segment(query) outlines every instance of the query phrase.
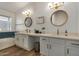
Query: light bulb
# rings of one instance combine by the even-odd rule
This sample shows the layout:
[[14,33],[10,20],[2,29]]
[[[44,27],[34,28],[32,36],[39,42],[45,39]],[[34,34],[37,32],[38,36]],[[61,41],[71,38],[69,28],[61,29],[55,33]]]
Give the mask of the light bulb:
[[22,14],[25,14],[25,12],[22,12]]
[[25,11],[21,13],[27,16],[31,16],[31,11],[29,10],[27,10]]
[[62,2],[51,2],[53,3],[48,3],[49,8],[52,9],[57,9],[61,6],[65,4]]
[[48,7],[51,8],[53,7],[52,3],[48,3]]

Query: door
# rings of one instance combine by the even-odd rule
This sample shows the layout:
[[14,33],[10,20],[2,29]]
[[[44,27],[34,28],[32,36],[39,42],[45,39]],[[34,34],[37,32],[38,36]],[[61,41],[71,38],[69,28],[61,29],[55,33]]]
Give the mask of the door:
[[70,46],[72,47],[68,47],[69,51],[70,52],[66,55],[71,56],[79,56],[79,47],[75,46]]
[[46,56],[48,55],[48,39],[44,37],[41,37],[40,40],[40,54]]
[[79,41],[67,41],[67,55],[70,56],[79,56]]
[[51,43],[49,50],[49,54],[48,52],[49,56],[65,56],[65,40],[53,38],[50,39],[50,45]]

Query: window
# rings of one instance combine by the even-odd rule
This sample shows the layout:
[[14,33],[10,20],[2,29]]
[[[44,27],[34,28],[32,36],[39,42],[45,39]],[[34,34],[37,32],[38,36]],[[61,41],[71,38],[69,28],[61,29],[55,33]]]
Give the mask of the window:
[[4,16],[0,16],[0,31],[3,32],[10,31],[11,29],[11,18],[9,17]]

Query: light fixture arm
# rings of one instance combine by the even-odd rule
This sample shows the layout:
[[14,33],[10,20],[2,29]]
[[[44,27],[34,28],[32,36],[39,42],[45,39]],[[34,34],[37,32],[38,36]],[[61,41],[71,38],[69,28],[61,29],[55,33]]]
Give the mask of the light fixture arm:
[[50,9],[57,9],[65,4],[63,3],[65,2],[56,2],[58,3],[52,2],[54,3],[49,3],[48,5]]

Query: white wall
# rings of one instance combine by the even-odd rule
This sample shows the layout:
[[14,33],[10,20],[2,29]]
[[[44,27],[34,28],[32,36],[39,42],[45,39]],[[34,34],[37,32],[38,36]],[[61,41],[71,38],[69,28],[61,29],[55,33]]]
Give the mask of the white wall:
[[0,15],[5,16],[11,17],[12,18],[11,27],[11,31],[15,31],[15,13],[10,12],[2,9],[0,9]]
[[24,24],[24,19],[25,21],[26,16],[22,14],[23,11],[29,9],[31,10],[33,15],[32,14],[33,23],[31,27],[30,26],[31,31],[35,26],[34,23],[35,25],[34,21],[35,19],[33,18],[35,18],[34,14],[36,14],[32,12],[34,12],[34,6],[31,4],[27,4],[27,6],[26,6],[22,9],[17,11],[16,14],[16,31],[24,31],[26,28]]
[[[77,8],[76,6],[78,13],[77,11],[78,16],[77,14],[78,22],[79,22],[79,3],[77,3]],[[79,32],[79,23],[78,24],[78,34]]]
[[[31,8],[33,12],[32,17],[33,21],[33,25],[29,28],[33,31],[35,29],[39,29],[40,31],[42,27],[45,27],[46,28],[46,32],[50,32],[50,33],[54,31],[55,33],[57,31],[57,27],[53,26],[50,21],[50,17],[53,12],[54,11],[49,10],[48,5],[48,3],[46,2],[40,2],[36,3],[32,3],[28,5],[24,8],[16,13],[16,23],[20,25],[16,26],[16,30],[19,31],[24,31],[26,28],[23,23],[24,23],[25,16],[24,15],[23,16],[21,12],[26,9],[27,9]],[[77,3],[71,3],[73,2],[69,3],[65,3],[64,7],[63,7],[59,9],[63,9],[67,12],[69,17],[67,22],[64,26],[60,27],[59,26],[60,31],[65,32],[65,30],[68,30],[68,32],[78,32],[78,19],[77,15],[78,17]],[[36,24],[37,17],[39,17],[40,16],[45,16],[45,23],[43,24]]]

